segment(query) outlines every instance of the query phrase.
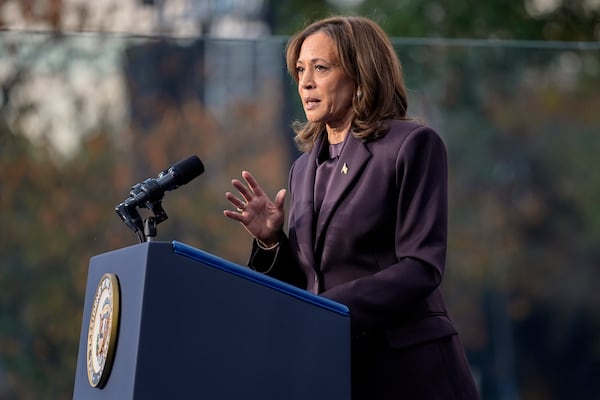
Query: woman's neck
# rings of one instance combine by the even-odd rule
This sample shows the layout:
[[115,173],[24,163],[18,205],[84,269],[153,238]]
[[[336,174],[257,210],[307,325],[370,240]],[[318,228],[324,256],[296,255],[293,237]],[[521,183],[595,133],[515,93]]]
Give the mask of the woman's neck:
[[326,128],[328,140],[330,144],[334,144],[338,143],[343,142],[350,129],[354,114],[350,112],[344,119],[335,124],[331,123],[326,124]]
[[337,144],[343,142],[346,136],[347,132],[348,131],[332,133],[328,131],[327,135],[329,144]]
[[327,125],[326,127],[328,142],[331,144],[335,144],[343,142],[350,129],[350,123],[338,127],[334,127]]

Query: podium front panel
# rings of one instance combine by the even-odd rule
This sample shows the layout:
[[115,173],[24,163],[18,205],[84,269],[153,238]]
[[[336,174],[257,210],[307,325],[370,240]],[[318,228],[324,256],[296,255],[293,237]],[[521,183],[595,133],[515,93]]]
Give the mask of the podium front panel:
[[[350,325],[347,307],[304,291],[179,242],[149,242],[93,257],[90,264],[83,318],[74,399],[142,399],[165,398],[246,399],[350,399]],[[107,272],[117,275],[121,293],[121,309],[115,354],[111,371],[105,386],[101,389],[92,387],[88,382],[85,361],[91,298],[99,279]]]

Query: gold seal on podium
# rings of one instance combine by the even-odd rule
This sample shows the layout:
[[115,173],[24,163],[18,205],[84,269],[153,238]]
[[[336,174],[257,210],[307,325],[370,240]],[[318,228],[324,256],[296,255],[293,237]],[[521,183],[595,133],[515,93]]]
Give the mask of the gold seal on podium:
[[89,324],[87,346],[87,367],[88,379],[91,386],[101,388],[106,383],[112,364],[116,344],[118,323],[119,319],[119,285],[116,275],[107,273],[103,275],[97,287],[92,307]]

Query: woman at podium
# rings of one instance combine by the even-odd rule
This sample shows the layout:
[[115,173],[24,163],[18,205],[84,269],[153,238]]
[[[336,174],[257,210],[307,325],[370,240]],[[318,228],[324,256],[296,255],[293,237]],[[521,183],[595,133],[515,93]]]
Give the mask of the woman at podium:
[[284,232],[284,201],[289,191],[282,189],[271,200],[250,172],[242,171],[242,179],[231,180],[238,193],[225,193],[235,209],[224,211],[225,216],[241,223],[254,238],[249,264],[251,268],[348,306],[352,325],[352,399],[478,399],[477,393],[460,339],[448,313],[440,288],[444,274],[447,237],[447,165],[445,144],[433,129],[408,117],[406,92],[401,65],[389,39],[377,24],[366,18],[337,16],[315,22],[291,38],[286,49],[287,69],[295,80],[307,121],[294,123],[295,141],[302,154],[290,168],[288,231]]

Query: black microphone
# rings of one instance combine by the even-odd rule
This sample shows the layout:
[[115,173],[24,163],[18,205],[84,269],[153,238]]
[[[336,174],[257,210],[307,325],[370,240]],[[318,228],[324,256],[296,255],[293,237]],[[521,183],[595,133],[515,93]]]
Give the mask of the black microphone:
[[149,178],[142,182],[135,185],[130,192],[130,197],[121,204],[127,208],[136,206],[140,206],[148,202],[154,202],[162,199],[165,191],[173,190],[181,186],[186,184],[204,172],[204,165],[197,156],[194,155],[176,163],[165,171],[161,172],[157,178]]

